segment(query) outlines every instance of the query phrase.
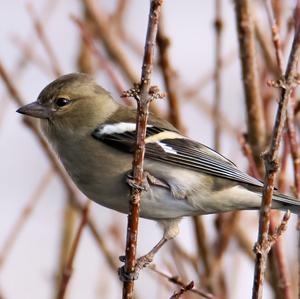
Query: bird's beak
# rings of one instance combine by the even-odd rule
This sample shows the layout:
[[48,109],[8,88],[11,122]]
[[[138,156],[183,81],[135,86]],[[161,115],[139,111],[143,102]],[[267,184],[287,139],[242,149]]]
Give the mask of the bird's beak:
[[29,104],[23,106],[19,108],[16,112],[30,116],[42,119],[46,119],[50,118],[50,109],[40,104],[40,103],[36,101]]

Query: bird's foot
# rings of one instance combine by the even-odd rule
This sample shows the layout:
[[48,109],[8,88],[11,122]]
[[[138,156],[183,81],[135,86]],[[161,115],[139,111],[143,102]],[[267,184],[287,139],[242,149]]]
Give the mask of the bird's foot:
[[[125,266],[120,267],[118,270],[119,279],[124,282],[126,282],[136,280],[138,279],[139,273],[142,269],[146,267],[150,264],[151,264],[153,260],[154,254],[150,253],[149,253],[137,259],[137,261],[133,271],[131,272],[126,272],[125,267]],[[121,256],[120,258],[119,256],[120,261],[125,262],[125,256]]]
[[147,191],[149,190],[149,186],[148,181],[144,179],[141,185],[137,184],[134,180],[134,178],[130,171],[129,173],[127,173],[126,177],[126,181],[129,186],[133,188],[135,188],[142,191]]
[[134,182],[134,179],[131,173],[132,172],[127,173],[127,177],[126,180],[129,186],[132,187],[136,188],[143,191],[149,191],[151,185],[156,186],[162,187],[168,189],[170,189],[170,186],[166,183],[150,174],[148,171],[144,171],[144,176],[142,185],[139,185]]

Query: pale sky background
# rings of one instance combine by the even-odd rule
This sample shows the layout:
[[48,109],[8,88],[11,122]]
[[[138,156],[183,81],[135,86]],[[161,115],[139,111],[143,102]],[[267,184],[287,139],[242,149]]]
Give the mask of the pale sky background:
[[[79,33],[69,15],[82,16],[80,1],[70,0],[53,1],[56,8],[52,10],[46,7],[50,1],[40,0],[24,1],[12,0],[0,2],[0,59],[10,72],[24,99],[28,102],[35,100],[40,90],[54,78],[51,73],[45,73],[31,63],[21,73],[13,73],[17,62],[22,55],[20,48],[13,41],[14,37],[34,44],[34,49],[47,63],[48,58],[36,37],[26,6],[29,2],[37,13],[44,18],[46,32],[65,74],[75,70],[79,44]],[[5,299],[49,299],[53,297],[54,274],[56,270],[60,233],[66,195],[59,179],[54,177],[42,195],[30,219],[24,227],[17,241],[0,272],[0,289]],[[18,108],[9,98],[1,81],[0,84],[0,249],[12,226],[33,192],[50,168],[49,164],[32,133],[22,124],[20,115],[14,112]],[[213,69],[214,61],[214,37],[213,33],[214,1],[195,1],[166,0],[164,6],[166,30],[172,41],[171,53],[174,69],[178,71],[179,80],[190,85],[197,82],[202,75]],[[85,230],[76,259],[74,272],[69,287],[68,298],[76,299],[83,298],[89,299],[100,298],[99,290],[106,294],[103,298],[120,298],[121,290],[116,274],[111,272],[94,244],[93,237]],[[223,72],[222,110],[228,117],[234,126],[245,131],[243,100],[239,64],[235,62]],[[253,266],[236,248],[235,242],[230,242],[230,248],[225,259],[228,281],[234,281],[234,287],[230,290],[231,298],[250,298],[253,278]],[[213,146],[211,120],[204,113],[185,102],[182,106],[183,119],[187,118],[187,134],[209,146]],[[148,15],[148,1],[134,0],[130,6],[127,18],[130,33],[143,45]],[[225,16],[225,28],[223,40],[223,54],[225,55],[237,49],[237,41],[232,1],[226,0],[223,5],[223,12]],[[153,221],[141,220],[138,250],[141,254],[147,252],[161,236],[161,230]],[[92,213],[97,219],[100,231],[104,231],[114,222],[119,222],[123,227],[123,237],[126,230],[126,216],[114,212],[93,204]],[[159,291],[156,286],[156,278],[146,269],[141,274],[137,284],[138,293],[145,299],[155,298]],[[225,134],[222,139],[222,153],[245,170],[246,162],[239,149],[239,145]],[[181,235],[177,238],[188,250],[195,249],[191,223],[186,218],[181,224]],[[290,253],[288,262],[292,263],[297,254],[296,249],[295,217],[294,215],[285,238],[285,244]],[[254,212],[249,212],[242,221],[253,230],[253,241],[256,237],[256,227],[252,217]],[[119,96],[105,76],[98,73],[97,80],[117,97]],[[212,102],[212,85],[201,91],[201,98],[208,102]],[[104,0],[99,2],[106,11],[115,6],[115,1]],[[206,216],[205,221],[210,224],[209,234],[214,235],[212,216]],[[141,61],[133,57],[132,62],[137,72],[140,73]],[[116,249],[116,244],[110,242],[109,246],[121,255],[123,248]],[[161,85],[161,77],[155,76],[153,82]],[[267,287],[264,298],[271,298]],[[163,293],[162,298],[168,298],[171,293]],[[155,263],[159,265],[159,257]]]

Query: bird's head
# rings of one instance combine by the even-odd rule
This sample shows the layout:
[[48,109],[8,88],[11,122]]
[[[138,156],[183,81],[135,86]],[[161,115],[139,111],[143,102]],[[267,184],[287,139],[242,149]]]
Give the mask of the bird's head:
[[41,119],[43,125],[47,125],[59,130],[81,130],[85,128],[94,128],[108,117],[117,109],[118,104],[113,100],[108,92],[97,84],[89,75],[81,73],[74,73],[62,76],[52,82],[43,89],[39,95],[36,101],[19,108],[16,112]]

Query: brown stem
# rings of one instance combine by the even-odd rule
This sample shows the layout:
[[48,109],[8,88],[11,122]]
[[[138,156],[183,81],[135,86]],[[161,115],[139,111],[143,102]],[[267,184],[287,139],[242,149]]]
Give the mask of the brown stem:
[[42,23],[37,16],[37,15],[34,11],[33,7],[30,5],[28,5],[28,10],[31,16],[37,34],[48,56],[51,63],[52,69],[55,76],[60,76],[62,73],[60,66],[57,59],[50,42],[49,41],[44,31],[43,25]]
[[[145,141],[149,104],[157,92],[156,90],[151,90],[151,78],[153,66],[155,42],[158,28],[158,24],[161,6],[163,2],[162,0],[151,0],[150,7],[147,31],[142,68],[141,80],[137,100],[137,126],[136,147],[133,160],[133,172],[134,184],[137,186],[141,186],[143,182],[143,167],[145,148]],[[139,214],[141,194],[141,189],[134,187],[132,189],[129,208],[125,256],[125,273],[133,273],[136,262],[136,254]],[[134,281],[125,281],[123,285],[123,299],[129,299],[133,298]]]
[[[73,204],[71,198],[70,200],[65,201],[63,219],[63,226],[61,231],[60,244],[58,260],[57,275],[56,285],[57,293],[59,292],[61,285],[61,276],[68,262],[70,251],[72,245],[74,233],[74,227],[76,219],[76,210]],[[68,196],[72,196],[72,194],[68,194]]]
[[254,26],[252,12],[252,0],[235,0],[236,19],[240,49],[240,56],[242,67],[243,80],[246,103],[247,111],[247,123],[249,138],[249,143],[252,149],[255,161],[260,170],[264,167],[260,156],[265,147],[266,141],[265,120],[264,120],[262,100],[260,93],[256,57],[254,34]]
[[[95,74],[96,68],[93,62],[93,51],[85,40],[85,38],[81,38],[80,43],[80,50],[77,61],[77,65],[80,72],[91,74]],[[83,37],[83,31],[85,27],[91,27],[92,23],[91,18],[85,7],[84,8],[84,15],[83,19],[84,20],[79,23],[77,23],[77,19],[73,18],[80,28],[81,34]]]
[[177,95],[175,86],[176,74],[170,63],[169,51],[168,50],[170,46],[170,41],[165,32],[165,30],[162,15],[161,17],[157,37],[157,43],[159,55],[159,65],[162,71],[163,78],[167,93],[167,97],[169,106],[169,118],[171,123],[177,128],[182,131],[183,129],[182,122],[180,118],[179,107],[179,101]]
[[194,216],[192,220],[193,220],[193,224],[194,228],[197,247],[198,255],[198,259],[203,262],[205,274],[205,278],[204,285],[207,286],[208,290],[212,291],[216,289],[215,288],[211,280],[212,276],[212,268],[211,261],[212,257],[209,248],[207,239],[207,235],[203,221],[201,217],[202,216]]
[[119,93],[122,93],[125,87],[124,83],[119,79],[116,73],[109,62],[103,55],[98,48],[97,49],[94,43],[92,34],[89,29],[88,25],[73,15],[72,18],[79,28],[82,36],[82,38],[85,44],[98,61],[99,67],[103,68]]
[[300,37],[299,30],[296,30],[286,72],[284,78],[284,86],[281,86],[281,95],[276,116],[276,118],[272,134],[272,139],[270,148],[267,154],[265,154],[265,165],[266,171],[265,180],[263,191],[262,205],[260,211],[259,231],[256,249],[256,257],[254,277],[252,299],[262,298],[263,283],[267,257],[271,245],[269,235],[270,213],[276,172],[278,167],[278,153],[286,118],[286,114],[288,102],[293,89],[294,89],[295,77],[297,71],[296,68],[300,52]]
[[88,213],[91,202],[92,201],[88,200],[87,201],[84,208],[82,212],[82,216],[80,224],[70,251],[70,255],[62,276],[60,287],[57,295],[57,299],[63,299],[65,296],[66,290],[73,271],[73,265],[75,257],[82,234],[83,230],[83,229],[87,223],[88,219]]
[[182,286],[179,291],[175,292],[170,298],[171,299],[179,299],[183,294],[187,293],[187,292],[192,290],[194,286],[194,282],[192,281],[186,285]]
[[[162,277],[166,278],[169,281],[182,287],[186,286],[186,284],[182,282],[180,278],[175,276],[170,276],[156,269],[155,266],[151,266],[151,264],[148,268]],[[192,288],[190,291],[200,296],[201,297],[208,299],[217,299],[217,297],[213,296],[213,295],[206,292],[198,289]]]
[[127,56],[124,51],[120,46],[120,43],[116,36],[113,32],[111,27],[106,17],[102,14],[100,9],[97,6],[95,0],[84,0],[83,2],[85,6],[87,11],[90,15],[92,20],[96,27],[97,33],[100,37],[102,42],[105,48],[113,60],[115,60],[128,80],[131,82],[137,82],[138,78],[132,66],[132,63],[128,60]]
[[213,114],[215,115],[214,130],[214,148],[216,151],[220,151],[221,124],[220,112],[221,98],[221,65],[222,43],[222,33],[223,29],[222,10],[222,0],[215,0],[215,23],[214,21],[215,29],[215,61],[214,80],[215,84],[214,93],[214,110]]
[[[272,29],[272,38],[276,56],[277,66],[281,75],[283,75],[284,70],[283,67],[283,57],[279,32],[279,29],[275,18],[271,1],[266,1],[267,12],[268,16],[270,25]],[[292,298],[289,281],[287,267],[283,254],[283,250],[281,242],[280,242],[275,245],[275,255],[277,259],[279,275],[280,282],[279,289],[283,295],[287,299]],[[299,162],[298,145],[297,137],[295,133],[294,110],[294,97],[291,98],[287,105],[287,126],[288,130],[287,134],[290,143],[290,147],[292,156],[294,162],[298,160]],[[300,180],[297,181],[297,171],[300,175],[300,163],[297,170],[297,163],[298,162],[294,163],[295,183],[296,187]],[[287,156],[284,156],[283,163],[285,162],[282,172],[286,171],[286,163],[288,152],[288,146],[286,141],[284,154]],[[271,234],[274,232],[275,226],[271,218],[270,226],[270,230]],[[300,183],[298,187],[300,188]]]

